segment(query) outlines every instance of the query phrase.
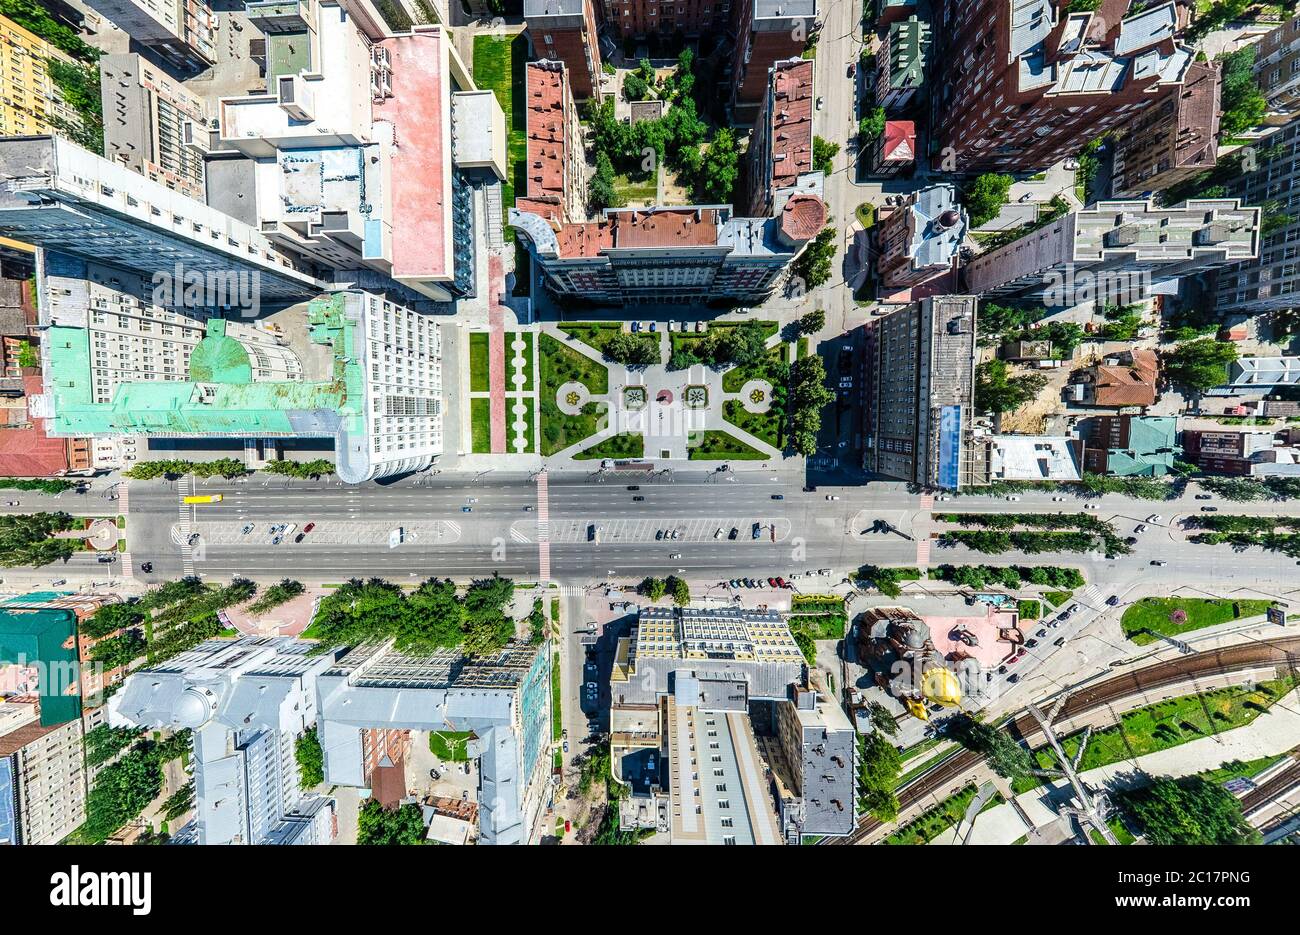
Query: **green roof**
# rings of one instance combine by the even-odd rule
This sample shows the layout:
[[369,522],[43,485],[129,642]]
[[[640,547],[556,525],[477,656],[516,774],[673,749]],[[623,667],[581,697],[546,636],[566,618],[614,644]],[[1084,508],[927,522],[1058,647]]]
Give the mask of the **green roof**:
[[191,355],[190,380],[119,383],[110,403],[92,403],[89,332],[82,328],[52,327],[48,333],[51,389],[54,397],[54,431],[61,435],[95,435],[124,433],[234,436],[247,435],[296,435],[310,437],[332,437],[342,428],[351,433],[364,434],[364,378],[355,348],[355,324],[345,313],[346,293],[336,293],[309,303],[307,312],[311,341],[333,347],[335,357],[330,381],[254,381],[246,350],[225,332],[225,320],[208,321],[207,334]]
[[1176,457],[1181,451],[1176,444],[1176,418],[1163,416],[1134,416],[1129,420],[1129,446],[1124,449],[1110,449],[1107,454],[1107,469],[1115,475],[1163,477],[1172,470]]
[[[21,661],[28,665],[38,664],[41,669],[40,700],[40,722],[43,727],[56,726],[77,719],[81,715],[80,670],[76,645],[76,618],[73,611],[65,609],[44,609],[20,610],[0,609],[0,662],[11,664]],[[76,686],[78,694],[65,694],[69,685]]]
[[928,24],[922,22],[914,14],[906,20],[892,24],[889,32],[890,86],[894,88],[917,88],[922,84],[930,45],[930,32]]

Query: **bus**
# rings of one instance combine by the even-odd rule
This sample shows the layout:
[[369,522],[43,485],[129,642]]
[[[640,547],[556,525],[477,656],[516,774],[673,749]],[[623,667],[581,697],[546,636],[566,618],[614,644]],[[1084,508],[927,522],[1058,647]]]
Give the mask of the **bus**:
[[185,496],[182,503],[189,504],[200,504],[221,502],[223,499],[223,494]]

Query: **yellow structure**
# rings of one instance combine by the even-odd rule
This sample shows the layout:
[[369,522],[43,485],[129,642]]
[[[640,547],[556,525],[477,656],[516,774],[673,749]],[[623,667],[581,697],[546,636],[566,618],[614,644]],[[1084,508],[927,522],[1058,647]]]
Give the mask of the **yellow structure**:
[[211,495],[200,495],[186,496],[182,499],[185,504],[200,504],[220,502],[223,500],[223,494],[213,494]]
[[922,694],[927,701],[949,707],[954,707],[960,704],[962,695],[959,681],[955,674],[945,666],[933,666],[923,673],[921,686]]
[[64,100],[60,91],[48,73],[47,62],[52,59],[71,64],[78,64],[70,56],[7,18],[0,16],[0,136],[45,134],[57,132],[56,122],[62,121],[71,126],[80,126],[80,114]]

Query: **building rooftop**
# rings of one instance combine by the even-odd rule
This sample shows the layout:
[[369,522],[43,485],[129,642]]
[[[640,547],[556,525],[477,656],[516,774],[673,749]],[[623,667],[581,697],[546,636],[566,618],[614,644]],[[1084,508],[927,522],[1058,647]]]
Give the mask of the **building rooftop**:
[[1078,456],[1078,441],[1072,437],[1062,436],[1009,435],[989,437],[989,471],[991,480],[1058,481],[1076,481],[1080,479]]
[[786,188],[796,183],[799,176],[812,170],[813,133],[812,128],[813,104],[813,60],[794,59],[775,63],[772,81],[773,100],[770,131],[772,135],[772,189]]
[[0,609],[0,671],[10,665],[36,668],[40,701],[40,726],[53,727],[78,718],[81,713],[80,672],[76,638],[76,614],[66,609]]
[[916,130],[914,121],[887,121],[885,125],[882,157],[883,161],[911,162],[916,159]]
[[564,70],[560,62],[529,62],[526,71],[527,130],[527,198],[553,197],[562,200],[564,196],[565,164],[566,154],[564,139]]

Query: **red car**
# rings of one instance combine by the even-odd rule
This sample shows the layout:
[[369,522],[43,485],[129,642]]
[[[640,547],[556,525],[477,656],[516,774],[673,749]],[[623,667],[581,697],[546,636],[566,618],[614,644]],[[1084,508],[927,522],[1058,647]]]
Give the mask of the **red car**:
[[310,533],[315,527],[314,521],[305,525],[302,531],[305,533]]
[[771,577],[767,579],[768,586],[773,588],[778,587],[777,579]]
[[788,589],[792,586],[782,577],[777,577],[777,586],[781,588]]
[[1010,665],[1015,664],[1019,660],[1020,656],[1018,653],[1005,660],[1005,665]]

